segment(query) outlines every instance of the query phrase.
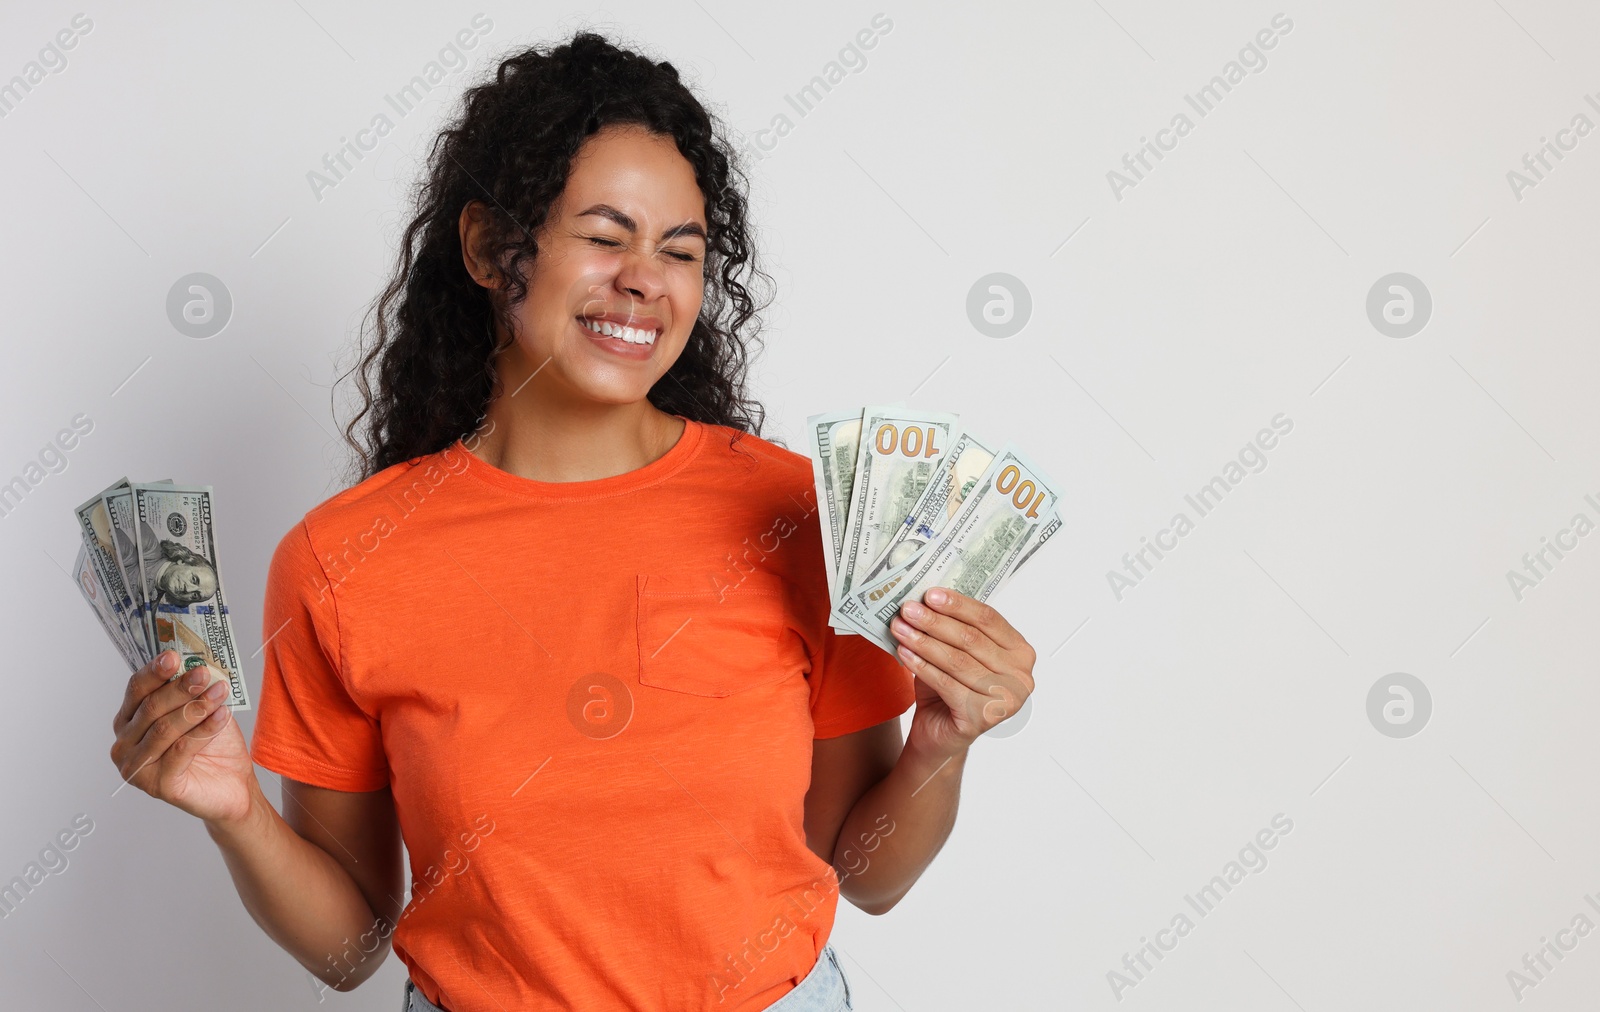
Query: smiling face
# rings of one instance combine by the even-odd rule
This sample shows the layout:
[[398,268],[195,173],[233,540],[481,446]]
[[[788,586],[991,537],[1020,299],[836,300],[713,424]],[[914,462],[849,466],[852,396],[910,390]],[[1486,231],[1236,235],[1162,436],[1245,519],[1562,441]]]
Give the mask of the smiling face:
[[[600,404],[623,404],[641,401],[684,349],[702,305],[706,248],[705,204],[692,168],[671,138],[634,125],[606,127],[587,138],[573,162],[565,188],[536,237],[540,246],[528,279],[527,298],[512,310],[518,333],[510,375],[533,375],[540,395]],[[463,250],[474,250],[475,212],[470,204],[462,217]],[[468,269],[484,284],[487,264],[468,255]]]

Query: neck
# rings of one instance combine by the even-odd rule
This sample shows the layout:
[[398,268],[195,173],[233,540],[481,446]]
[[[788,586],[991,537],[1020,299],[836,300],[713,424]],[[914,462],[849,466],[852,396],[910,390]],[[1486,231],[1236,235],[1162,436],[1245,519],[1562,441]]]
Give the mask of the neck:
[[562,482],[594,480],[627,473],[646,466],[669,451],[684,431],[684,421],[655,407],[646,399],[620,404],[602,403],[580,398],[529,363],[514,343],[497,363],[502,372],[501,392],[492,400],[472,451],[482,461],[509,473],[537,481]]

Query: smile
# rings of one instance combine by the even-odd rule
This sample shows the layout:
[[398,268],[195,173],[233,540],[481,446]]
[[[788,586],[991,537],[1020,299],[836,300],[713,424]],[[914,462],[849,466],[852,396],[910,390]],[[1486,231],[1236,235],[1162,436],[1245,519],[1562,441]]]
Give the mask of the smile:
[[617,325],[607,321],[578,317],[581,324],[595,334],[618,339],[630,344],[652,346],[659,334],[656,330],[647,330]]

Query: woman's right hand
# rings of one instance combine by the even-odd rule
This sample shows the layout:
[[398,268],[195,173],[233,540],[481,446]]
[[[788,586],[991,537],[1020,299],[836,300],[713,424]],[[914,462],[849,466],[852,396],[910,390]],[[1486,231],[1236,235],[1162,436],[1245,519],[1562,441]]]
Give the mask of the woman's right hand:
[[113,721],[115,738],[109,754],[124,781],[209,823],[228,823],[242,820],[250,813],[254,793],[259,790],[243,734],[225,704],[227,684],[203,665],[169,682],[179,660],[173,651],[164,651],[129,677],[124,700]]

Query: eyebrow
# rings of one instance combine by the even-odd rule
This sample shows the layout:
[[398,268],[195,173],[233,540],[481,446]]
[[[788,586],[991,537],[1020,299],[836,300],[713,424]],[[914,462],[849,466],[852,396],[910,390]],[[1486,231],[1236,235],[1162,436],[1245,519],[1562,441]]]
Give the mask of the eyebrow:
[[[637,223],[630,215],[608,204],[600,203],[580,212],[577,216],[597,215],[612,221],[632,234],[637,232]],[[664,230],[659,238],[663,241],[682,236],[696,236],[703,240],[708,240],[705,229],[697,222],[691,220]]]

